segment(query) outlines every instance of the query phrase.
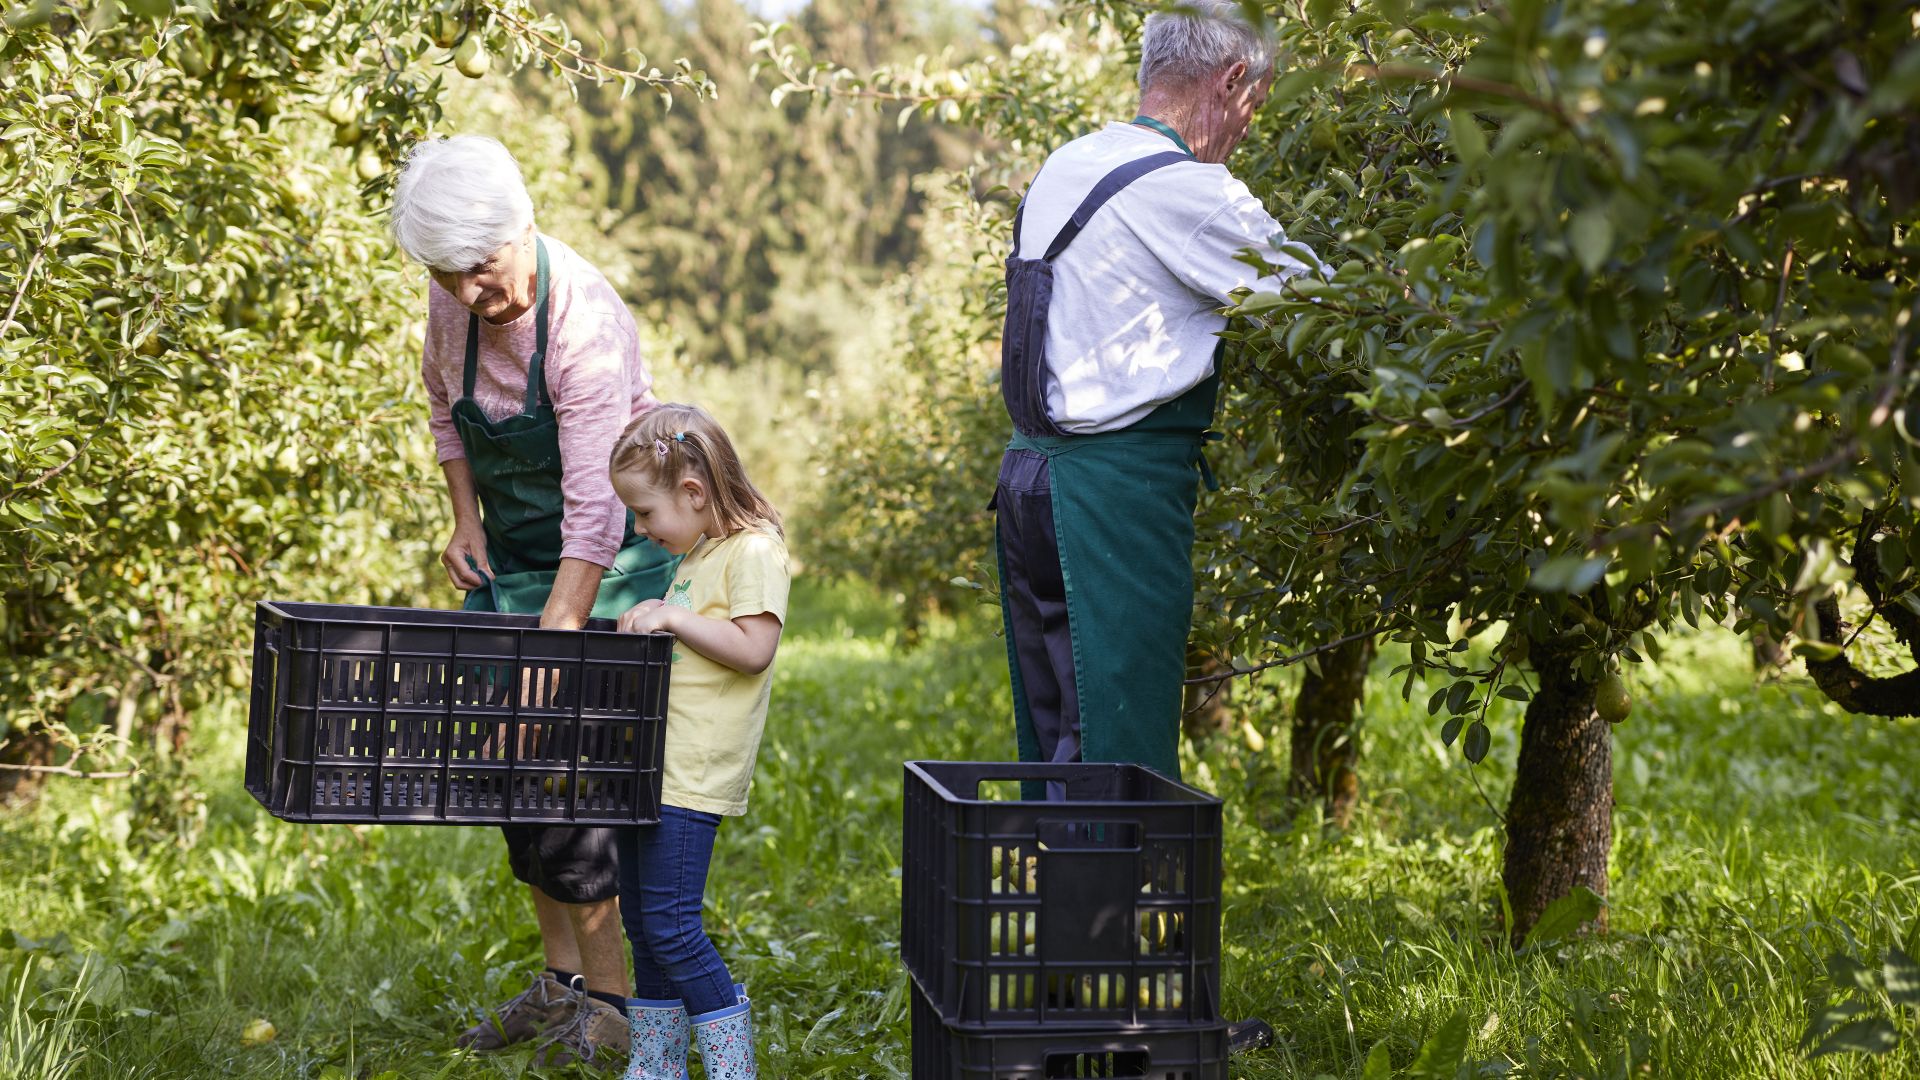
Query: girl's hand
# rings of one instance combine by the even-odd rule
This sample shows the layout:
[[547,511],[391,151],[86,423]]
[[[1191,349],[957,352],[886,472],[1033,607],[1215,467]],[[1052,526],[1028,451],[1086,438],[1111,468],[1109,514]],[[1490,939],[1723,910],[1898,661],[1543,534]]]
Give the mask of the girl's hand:
[[660,631],[672,632],[670,624],[673,620],[673,613],[679,610],[659,599],[650,599],[641,602],[621,615],[618,621],[618,631],[629,633],[648,633]]

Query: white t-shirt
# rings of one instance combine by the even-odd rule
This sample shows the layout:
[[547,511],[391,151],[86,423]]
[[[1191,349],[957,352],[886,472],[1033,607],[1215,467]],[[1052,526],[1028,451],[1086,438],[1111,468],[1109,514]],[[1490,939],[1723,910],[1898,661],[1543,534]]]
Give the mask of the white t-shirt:
[[[1134,181],[1101,208],[1055,262],[1047,339],[1047,413],[1064,432],[1083,434],[1122,429],[1199,384],[1212,372],[1212,356],[1227,318],[1217,313],[1234,289],[1261,281],[1270,287],[1311,267],[1277,248],[1287,242],[1281,227],[1224,165],[1185,161],[1166,166]],[[1180,149],[1170,138],[1144,126],[1115,121],[1054,151],[1025,195],[1019,258],[1038,259],[1097,181],[1127,161]],[[1235,255],[1250,247],[1283,271],[1265,280]]]

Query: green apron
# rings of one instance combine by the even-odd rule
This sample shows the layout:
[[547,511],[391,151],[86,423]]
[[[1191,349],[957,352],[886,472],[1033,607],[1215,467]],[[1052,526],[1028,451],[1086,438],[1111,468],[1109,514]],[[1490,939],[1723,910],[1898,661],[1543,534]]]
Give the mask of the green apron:
[[[543,377],[549,332],[549,263],[544,241],[537,241],[536,346],[529,362],[524,412],[493,422],[473,400],[479,348],[479,316],[471,315],[466,339],[462,395],[450,412],[472,470],[481,506],[489,561],[494,572],[486,586],[466,594],[465,610],[537,615],[543,610],[556,578],[562,550],[563,493],[558,421]],[[603,575],[591,616],[614,618],[643,600],[663,597],[679,559],[634,533],[629,513],[622,545],[611,568]]]
[[[1194,591],[1191,558],[1199,481],[1217,488],[1203,455],[1218,391],[1224,342],[1214,352],[1214,372],[1184,395],[1165,403],[1125,430],[1087,435],[1029,436],[1015,431],[1008,448],[1038,452],[1048,459],[1054,523],[1067,599],[1083,762],[1138,762],[1177,779],[1179,722]],[[1023,761],[1043,761],[1014,652],[1011,618],[1004,608],[1020,756]],[[1004,551],[1000,551],[1002,577],[1005,581]]]

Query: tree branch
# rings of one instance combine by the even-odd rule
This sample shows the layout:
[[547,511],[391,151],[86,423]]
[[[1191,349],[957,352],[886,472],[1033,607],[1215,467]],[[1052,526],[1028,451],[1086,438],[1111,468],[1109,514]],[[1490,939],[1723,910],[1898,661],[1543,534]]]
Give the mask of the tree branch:
[[101,780],[122,779],[130,778],[138,774],[139,769],[89,772],[74,769],[67,765],[43,765],[0,762],[0,769],[41,774],[67,776],[85,779]]
[[1872,536],[1879,526],[1878,515],[1868,515],[1861,523],[1852,554],[1852,564],[1856,582],[1867,596],[1875,614],[1883,617],[1894,631],[1897,640],[1906,646],[1916,663],[1920,663],[1920,615],[1898,602],[1892,602],[1884,595],[1877,549]]
[[1183,680],[1187,686],[1219,682],[1273,668],[1286,667],[1357,641],[1374,637],[1387,631],[1388,627],[1383,626],[1371,630],[1354,633],[1304,651],[1241,668],[1231,668],[1224,672]]
[[[1851,713],[1892,718],[1920,716],[1920,667],[1889,678],[1871,676],[1856,668],[1843,652],[1833,659],[1824,661],[1808,658],[1805,666],[1816,685],[1826,697]],[[1821,641],[1838,641],[1846,634],[1847,626],[1840,618],[1837,598],[1829,597],[1814,605]]]

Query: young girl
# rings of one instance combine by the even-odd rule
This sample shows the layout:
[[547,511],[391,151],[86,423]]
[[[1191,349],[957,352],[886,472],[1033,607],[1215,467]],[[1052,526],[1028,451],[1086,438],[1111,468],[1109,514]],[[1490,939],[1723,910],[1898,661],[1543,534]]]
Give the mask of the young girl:
[[747,1002],[701,925],[702,902],[716,831],[722,817],[743,814],[769,702],[771,669],[788,604],[789,564],[776,510],[749,481],[726,434],[705,410],[685,404],[661,404],[636,417],[616,443],[611,462],[613,488],[634,514],[634,530],[682,559],[665,600],[646,600],[621,616],[618,627],[625,632],[667,631],[677,636],[670,684],[660,824],[624,830],[619,846],[621,915],[633,953],[635,994],[628,1007],[632,1038],[628,1080],[682,1080],[692,1029],[711,1080],[742,1080],[757,1075]]

